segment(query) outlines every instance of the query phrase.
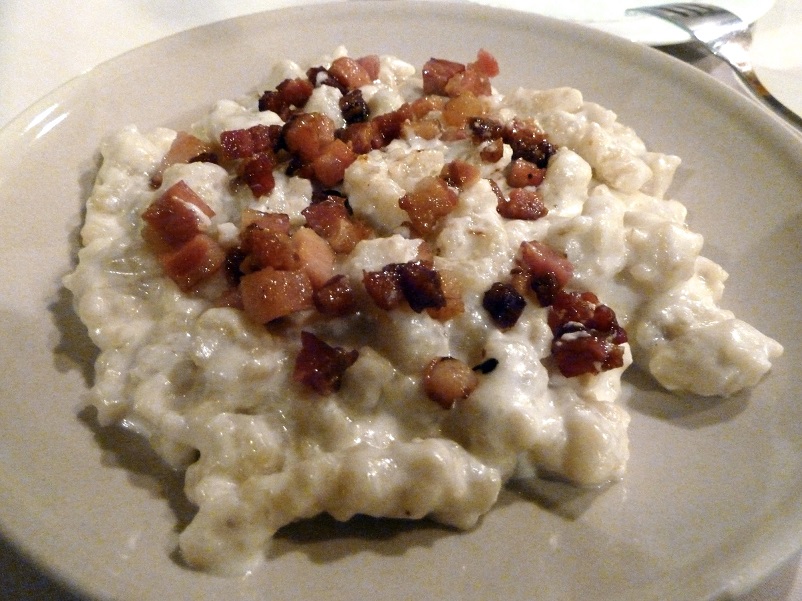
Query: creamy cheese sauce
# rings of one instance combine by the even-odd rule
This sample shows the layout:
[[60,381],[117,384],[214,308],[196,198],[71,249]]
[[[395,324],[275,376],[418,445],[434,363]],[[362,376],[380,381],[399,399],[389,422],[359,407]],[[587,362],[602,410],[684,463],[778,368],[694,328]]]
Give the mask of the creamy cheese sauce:
[[[357,514],[416,519],[426,517],[460,528],[471,528],[494,504],[501,487],[523,463],[540,473],[582,485],[599,485],[623,478],[628,457],[628,415],[621,403],[621,375],[633,358],[668,390],[705,395],[729,395],[759,382],[783,347],[718,306],[727,273],[701,254],[703,238],[688,229],[682,204],[664,197],[680,159],[646,150],[643,142],[610,111],[585,100],[577,89],[495,91],[489,100],[493,117],[505,122],[515,117],[536,121],[558,148],[539,188],[549,215],[531,222],[500,217],[496,196],[485,179],[460,192],[457,208],[445,218],[436,239],[435,267],[456,275],[463,289],[464,313],[442,322],[424,312],[368,310],[328,321],[304,311],[269,327],[254,323],[239,309],[213,306],[221,284],[213,278],[193,294],[184,293],[168,278],[141,236],[143,211],[169,186],[183,179],[214,211],[208,233],[226,248],[237,243],[241,211],[248,208],[287,214],[295,227],[304,224],[301,212],[312,200],[310,181],[277,173],[274,191],[258,199],[245,187],[231,186],[231,175],[219,165],[201,162],[168,166],[158,191],[149,183],[177,134],[165,128],[142,133],[133,125],[111,135],[102,143],[103,162],[87,207],[78,267],[64,281],[73,294],[77,311],[100,350],[91,400],[104,424],[121,423],[140,432],[169,463],[186,471],[186,494],[199,511],[180,537],[181,554],[191,566],[220,573],[241,573],[257,567],[274,532],[286,524],[326,512],[343,521]],[[568,379],[549,362],[552,338],[544,308],[530,302],[513,328],[499,331],[482,307],[482,293],[509,274],[521,242],[537,239],[564,253],[575,267],[570,288],[591,291],[614,310],[629,334],[623,367]],[[509,146],[496,164],[478,160],[479,148],[468,140],[448,142],[409,136],[358,158],[346,171],[342,187],[354,212],[381,234],[337,258],[336,271],[360,282],[363,272],[416,259],[420,240],[411,237],[399,199],[425,176],[438,175],[445,164],[457,158],[479,165],[485,178],[501,174],[512,158]],[[345,372],[340,390],[319,396],[292,379],[302,328],[343,347],[360,349],[358,359]],[[447,411],[422,393],[421,371],[435,357],[455,357],[472,366],[492,357],[497,363],[468,397]],[[413,67],[395,57],[382,57],[379,78],[362,90],[373,115],[390,111],[420,94],[420,78]],[[216,141],[224,130],[282,123],[275,113],[257,110],[256,97],[220,102],[190,131],[203,140]],[[304,110],[323,112],[342,125],[336,87],[317,87]],[[267,87],[306,71],[286,60],[277,66]]]

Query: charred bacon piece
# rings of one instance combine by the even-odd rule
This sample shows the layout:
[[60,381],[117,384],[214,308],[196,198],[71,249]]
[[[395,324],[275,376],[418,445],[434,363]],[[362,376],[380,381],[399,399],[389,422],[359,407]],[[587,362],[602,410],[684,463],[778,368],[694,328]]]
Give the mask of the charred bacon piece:
[[487,310],[493,320],[500,329],[508,329],[514,326],[520,317],[526,305],[524,297],[517,291],[513,285],[508,283],[496,282],[491,287],[484,295],[482,303],[483,307]]
[[349,124],[368,121],[370,115],[370,111],[367,104],[364,99],[362,93],[359,89],[348,90],[348,92],[342,96],[338,102],[343,119]]
[[439,309],[445,307],[447,302],[439,273],[423,261],[409,261],[411,262],[389,264],[379,271],[365,273],[363,277],[363,283],[369,295],[380,309],[390,310],[399,307],[404,299],[414,311],[419,313],[426,309]]
[[537,128],[526,124],[519,120],[513,120],[513,122],[505,126],[502,137],[505,143],[510,145],[513,151],[512,160],[522,158],[540,168],[545,169],[551,156],[556,152],[556,148],[549,142],[545,134]]
[[279,84],[275,90],[267,91],[259,98],[258,107],[259,111],[271,111],[277,114],[284,122],[296,110],[304,107],[311,95],[314,88],[312,84],[309,80],[301,78],[294,79],[286,79]]
[[357,350],[347,351],[341,347],[332,347],[310,332],[302,331],[301,336],[302,348],[295,361],[293,373],[293,380],[309,387],[320,395],[327,395],[337,391],[341,386],[344,373],[357,359],[359,354]]
[[609,307],[600,303],[596,295],[590,292],[571,292],[559,291],[549,311],[548,322],[553,333],[552,352],[559,370],[565,377],[573,377],[585,374],[594,374],[623,366],[624,349],[621,345],[627,342],[627,334],[617,321],[614,311]]
[[[563,288],[573,276],[573,265],[565,256],[546,244],[538,241],[528,241],[520,244],[520,255],[517,261],[523,275],[526,279],[530,288],[535,292],[549,283],[553,283],[552,295]],[[544,302],[548,297],[537,295],[542,306],[547,306]]]

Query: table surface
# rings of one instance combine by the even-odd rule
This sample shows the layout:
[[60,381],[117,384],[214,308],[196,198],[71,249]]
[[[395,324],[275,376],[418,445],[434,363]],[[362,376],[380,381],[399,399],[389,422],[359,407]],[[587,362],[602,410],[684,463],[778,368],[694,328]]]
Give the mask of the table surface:
[[[299,0],[239,0],[235,3],[210,0],[154,0],[147,2],[127,2],[123,0],[85,0],[76,3],[53,0],[3,0],[0,4],[0,128],[33,103],[67,81],[126,51],[177,32],[223,19],[303,2]],[[753,29],[754,41],[751,55],[759,77],[773,94],[795,112],[802,114],[802,0],[776,0],[771,10],[756,23]],[[0,538],[0,600],[42,601],[53,600],[66,601],[72,598],[17,554]],[[802,601],[802,556],[798,555],[783,564],[751,593],[735,601]],[[690,63],[741,92],[746,92],[728,67],[692,43],[662,48],[666,52]]]

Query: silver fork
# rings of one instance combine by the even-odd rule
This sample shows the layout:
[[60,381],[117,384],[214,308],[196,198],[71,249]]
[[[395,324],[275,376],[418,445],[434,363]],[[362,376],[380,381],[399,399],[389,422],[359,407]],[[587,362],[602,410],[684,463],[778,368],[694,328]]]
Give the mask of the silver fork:
[[646,6],[629,9],[626,13],[646,13],[665,20],[683,29],[709,49],[714,54],[729,64],[740,78],[758,99],[802,133],[802,118],[779,101],[766,89],[757,76],[752,65],[749,54],[752,41],[750,28],[739,17],[727,10],[712,5],[692,3],[673,3],[664,5]]

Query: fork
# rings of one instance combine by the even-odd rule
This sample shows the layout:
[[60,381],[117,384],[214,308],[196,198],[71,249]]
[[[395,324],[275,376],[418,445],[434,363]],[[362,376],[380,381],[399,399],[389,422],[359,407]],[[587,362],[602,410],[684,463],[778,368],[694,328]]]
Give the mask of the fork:
[[755,96],[778,115],[797,128],[798,133],[802,133],[802,118],[788,108],[772,95],[759,80],[751,63],[749,53],[752,41],[751,31],[746,23],[729,11],[719,7],[705,4],[689,3],[673,3],[628,9],[626,14],[639,13],[646,13],[667,21],[683,29],[715,55],[729,64],[738,76]]

